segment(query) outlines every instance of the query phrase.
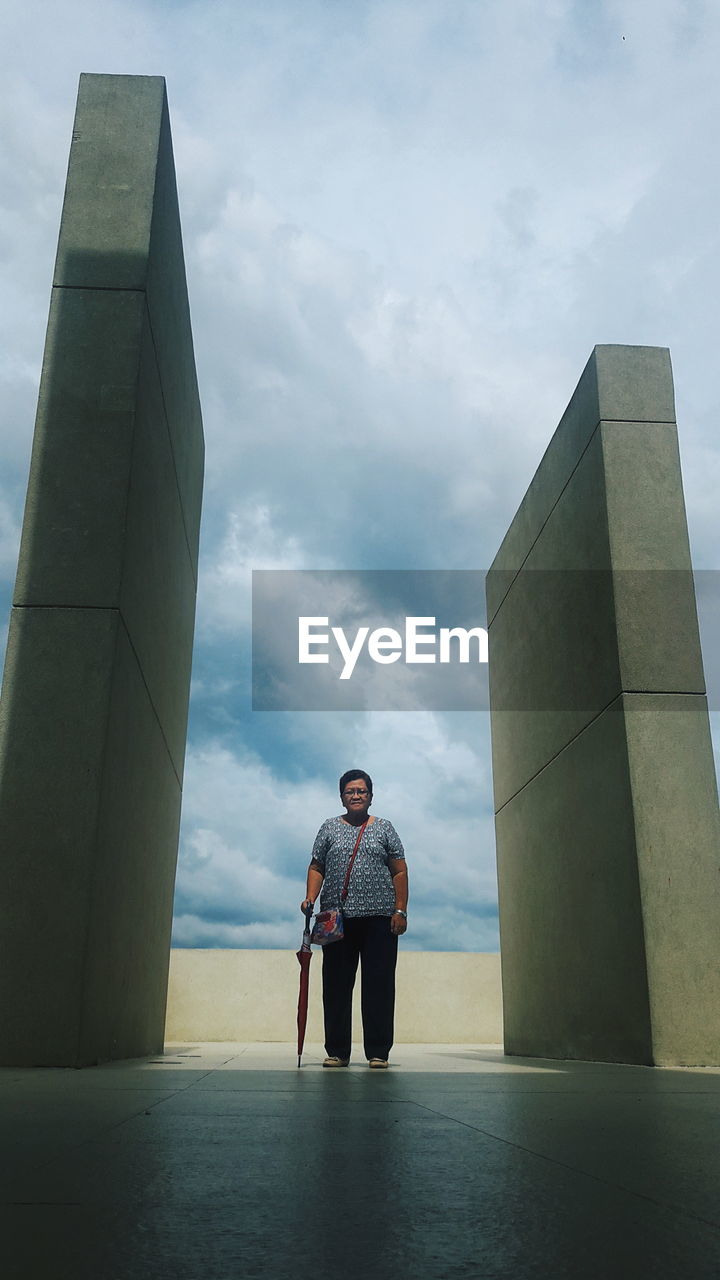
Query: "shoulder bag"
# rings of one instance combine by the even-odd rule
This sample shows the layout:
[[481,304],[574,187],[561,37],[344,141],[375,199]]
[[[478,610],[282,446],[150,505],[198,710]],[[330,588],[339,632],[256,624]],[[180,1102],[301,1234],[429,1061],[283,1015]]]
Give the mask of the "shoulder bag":
[[350,877],[354,861],[358,851],[361,840],[367,824],[367,819],[359,830],[347,869],[338,907],[322,911],[317,914],[311,936],[311,942],[320,945],[325,945],[342,939],[344,935],[344,925],[342,907],[347,897]]

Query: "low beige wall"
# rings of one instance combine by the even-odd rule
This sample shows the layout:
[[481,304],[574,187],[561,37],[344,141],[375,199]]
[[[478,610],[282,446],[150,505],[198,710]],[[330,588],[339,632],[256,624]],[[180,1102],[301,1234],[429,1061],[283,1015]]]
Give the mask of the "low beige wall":
[[[167,1041],[291,1041],[295,1038],[299,969],[294,953],[279,950],[173,949],[171,953],[166,1033]],[[502,1042],[500,955],[494,954],[401,951],[398,960],[395,1032],[397,1043],[441,1043],[496,1044]],[[321,992],[322,955],[314,950],[310,971],[309,1017],[306,1038],[309,1044],[323,1042]],[[354,1040],[361,1041],[358,980],[355,999]]]

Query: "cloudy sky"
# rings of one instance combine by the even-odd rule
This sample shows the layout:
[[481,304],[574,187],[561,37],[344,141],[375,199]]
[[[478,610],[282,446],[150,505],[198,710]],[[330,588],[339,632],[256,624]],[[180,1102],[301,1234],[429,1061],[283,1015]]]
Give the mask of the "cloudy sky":
[[296,946],[308,851],[321,820],[338,810],[336,777],[356,764],[375,778],[377,813],[392,818],[406,845],[412,882],[408,948],[495,950],[498,945],[488,721],[485,712],[251,712],[248,661],[251,569],[478,569],[488,567],[595,343],[669,345],[673,360],[691,545],[697,568],[718,569],[716,512],[720,470],[717,298],[720,294],[720,178],[716,137],[720,108],[720,6],[703,0],[171,0],[24,0],[4,16],[0,182],[0,377],[0,617],[6,620],[16,563],[46,316],[79,72],[165,75],[168,86],[207,453],[196,642],[174,937],[180,946]]

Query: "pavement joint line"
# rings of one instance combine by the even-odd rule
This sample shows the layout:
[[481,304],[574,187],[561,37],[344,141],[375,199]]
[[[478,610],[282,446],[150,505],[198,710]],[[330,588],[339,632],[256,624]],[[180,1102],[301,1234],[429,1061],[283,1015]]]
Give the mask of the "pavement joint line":
[[[34,1173],[48,1168],[59,1160],[65,1160],[70,1153],[79,1151],[118,1129],[129,1122],[147,1114],[152,1107],[168,1100],[185,1090],[176,1090],[169,1093],[166,1098],[160,1099],[148,1107],[144,1105],[137,1110],[117,1121],[98,1127],[93,1134],[85,1137],[77,1142],[64,1145],[47,1159],[43,1158],[36,1164],[31,1163],[27,1172]],[[120,1091],[130,1093],[135,1091]]]
[[521,1151],[567,1171],[581,1176],[613,1190],[618,1190],[670,1212],[681,1218],[687,1218],[700,1223],[720,1233],[720,1221],[714,1221],[673,1204],[656,1198],[640,1191],[592,1173],[586,1170],[502,1137],[478,1126],[437,1111],[425,1105],[424,1109],[457,1123],[471,1130],[514,1149]]
[[64,1146],[48,1160],[33,1167],[33,1172],[47,1168],[59,1160],[65,1160],[69,1153],[79,1151],[83,1148],[104,1139],[110,1134],[131,1120],[135,1120],[146,1113],[147,1109],[144,1105],[141,1109],[122,1119],[96,1129],[93,1135],[85,1137],[78,1142]]
[[26,1206],[35,1208],[42,1207],[50,1207],[54,1208],[63,1207],[77,1207],[81,1208],[86,1207],[89,1202],[81,1201],[58,1201],[36,1200],[8,1200],[3,1202],[6,1207],[17,1207]]

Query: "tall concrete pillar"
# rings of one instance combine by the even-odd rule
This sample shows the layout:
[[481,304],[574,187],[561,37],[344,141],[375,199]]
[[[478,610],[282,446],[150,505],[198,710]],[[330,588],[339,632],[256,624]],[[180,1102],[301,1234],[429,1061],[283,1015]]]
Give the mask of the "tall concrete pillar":
[[597,346],[505,538],[487,578],[491,713],[506,1051],[511,1054],[661,1064],[720,1063],[720,839],[716,788],[680,470],[669,352],[659,348]]
[[204,450],[165,86],[161,77],[82,75],[80,85],[51,301],[23,530],[0,706],[0,1063],[7,1065],[77,1065],[156,1052],[162,1048],[193,636]]

